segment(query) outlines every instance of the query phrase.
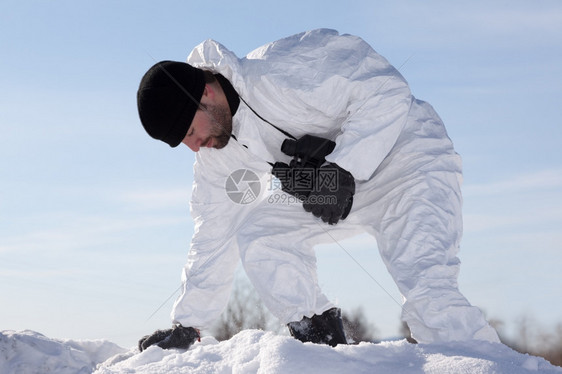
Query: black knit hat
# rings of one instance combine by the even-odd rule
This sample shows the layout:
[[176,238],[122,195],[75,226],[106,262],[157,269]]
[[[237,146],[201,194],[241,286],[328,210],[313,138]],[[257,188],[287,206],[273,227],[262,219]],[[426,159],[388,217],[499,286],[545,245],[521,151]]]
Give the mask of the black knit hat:
[[137,102],[140,119],[144,128],[151,137],[165,142],[172,147],[179,145],[187,133],[196,112],[205,87],[205,81],[203,71],[186,63],[170,61],[161,61],[150,68],[142,78],[137,94]]

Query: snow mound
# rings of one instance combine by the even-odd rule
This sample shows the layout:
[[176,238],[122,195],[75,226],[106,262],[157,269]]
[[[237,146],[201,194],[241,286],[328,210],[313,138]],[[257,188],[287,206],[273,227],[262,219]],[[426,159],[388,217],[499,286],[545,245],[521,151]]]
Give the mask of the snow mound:
[[39,333],[27,330],[22,332],[6,331],[0,332],[0,374],[34,374],[43,373],[70,374],[81,374],[92,373],[99,363],[126,350],[113,343],[105,341],[82,341],[50,339]]
[[156,347],[151,347],[143,352],[118,363],[105,363],[98,368],[95,374],[124,373],[308,373],[334,374],[349,373],[459,373],[483,374],[488,373],[562,373],[562,368],[555,367],[543,359],[518,353],[503,345],[483,342],[458,343],[443,345],[412,345],[405,341],[387,342],[376,344],[366,343],[332,348],[328,346],[308,343],[304,344],[290,337],[276,335],[272,333],[255,330],[245,330],[227,341],[219,342],[212,338],[205,338],[187,351],[177,350],[165,351]]
[[17,373],[90,373],[101,374],[124,373],[241,373],[311,373],[393,373],[397,374],[422,373],[468,373],[475,374],[498,373],[562,373],[562,368],[554,366],[541,358],[520,354],[501,344],[478,342],[412,345],[403,340],[376,344],[366,343],[332,348],[328,346],[300,342],[290,337],[257,330],[245,330],[227,341],[219,342],[211,337],[205,337],[188,350],[165,350],[152,346],[140,354],[137,349],[126,350],[106,341],[65,341],[49,339],[40,334],[28,331],[18,333],[9,331],[0,333],[0,373],[6,374]]

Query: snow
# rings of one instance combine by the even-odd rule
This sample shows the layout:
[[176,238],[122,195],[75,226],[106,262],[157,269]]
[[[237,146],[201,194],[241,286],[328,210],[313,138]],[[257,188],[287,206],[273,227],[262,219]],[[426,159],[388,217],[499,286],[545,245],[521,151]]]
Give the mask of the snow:
[[301,342],[289,337],[259,330],[244,330],[227,341],[219,342],[211,337],[204,337],[188,350],[163,350],[154,345],[141,353],[135,348],[124,349],[108,341],[81,341],[52,339],[33,331],[4,331],[0,333],[0,374],[73,373],[83,374],[88,373],[102,374],[125,373],[240,373],[312,373],[391,373],[398,374],[421,373],[468,373],[475,374],[498,373],[562,373],[562,368],[554,366],[541,358],[518,353],[501,344],[477,341],[442,344],[410,344],[404,340],[332,347]]
[[20,374],[50,373],[65,374],[80,374],[91,373],[98,363],[102,362],[115,355],[128,351],[112,343],[105,341],[81,341],[50,339],[36,332],[27,330],[22,332],[4,331],[0,332],[0,373],[5,374],[15,373]]

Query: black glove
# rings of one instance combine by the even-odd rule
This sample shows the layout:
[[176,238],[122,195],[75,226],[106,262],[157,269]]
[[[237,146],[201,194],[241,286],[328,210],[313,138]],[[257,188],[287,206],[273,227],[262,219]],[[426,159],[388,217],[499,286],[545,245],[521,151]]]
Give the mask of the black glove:
[[188,349],[196,340],[200,341],[200,336],[199,331],[191,327],[184,327],[180,325],[175,325],[172,329],[162,330],[157,330],[151,335],[145,336],[139,340],[138,347],[141,352],[150,346],[156,344],[163,349],[177,348]]
[[315,183],[315,176],[318,170],[325,162],[325,157],[332,152],[336,144],[332,141],[328,139],[307,134],[299,139],[287,139],[282,143],[281,151],[285,154],[293,157],[289,164],[281,162],[277,162],[273,165],[272,174],[280,180],[283,191],[296,197],[301,200],[305,200],[309,193],[314,189]]
[[336,164],[330,163],[318,169],[316,179],[316,185],[303,203],[303,207],[305,211],[310,212],[315,216],[330,224],[335,224],[341,219],[345,219],[350,212],[353,201],[353,196],[355,192],[355,182],[353,176],[347,171]]
[[276,162],[272,170],[272,174],[281,181],[281,187],[282,191],[294,196],[302,201],[309,195],[315,182],[315,177],[316,169],[310,168],[292,167],[286,164],[280,162]]

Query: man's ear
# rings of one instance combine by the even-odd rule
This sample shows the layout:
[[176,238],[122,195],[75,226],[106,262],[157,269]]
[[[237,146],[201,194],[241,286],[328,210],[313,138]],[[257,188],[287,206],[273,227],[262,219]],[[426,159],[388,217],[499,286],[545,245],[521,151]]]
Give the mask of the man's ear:
[[202,102],[204,98],[212,100],[214,99],[216,93],[213,87],[209,84],[205,84],[205,87],[202,96]]

